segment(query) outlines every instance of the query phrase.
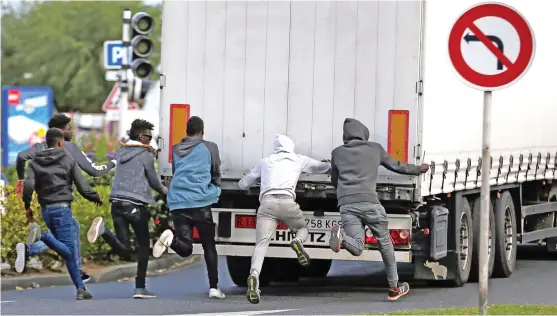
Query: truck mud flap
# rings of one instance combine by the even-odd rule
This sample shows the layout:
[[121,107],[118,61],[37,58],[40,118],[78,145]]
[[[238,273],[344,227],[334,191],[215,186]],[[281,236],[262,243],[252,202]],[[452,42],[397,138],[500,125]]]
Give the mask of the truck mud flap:
[[433,206],[433,207],[430,213],[430,229],[431,233],[430,246],[430,256],[432,260],[438,260],[445,257],[447,254],[448,247],[447,243],[448,237],[449,215],[448,217],[449,212],[447,208],[440,206]]

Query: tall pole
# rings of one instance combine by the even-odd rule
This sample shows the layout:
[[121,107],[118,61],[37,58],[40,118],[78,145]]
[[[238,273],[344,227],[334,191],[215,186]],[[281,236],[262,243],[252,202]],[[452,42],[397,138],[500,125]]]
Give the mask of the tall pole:
[[126,122],[125,118],[128,111],[129,102],[128,97],[128,73],[129,65],[130,61],[128,59],[130,55],[130,39],[131,23],[132,13],[130,9],[124,9],[122,15],[122,20],[123,24],[122,31],[122,40],[124,47],[124,55],[122,59],[122,66],[120,86],[121,91],[119,107],[119,120],[118,124],[119,130],[118,134],[119,138],[125,137],[126,133]]
[[490,199],[490,182],[491,156],[490,152],[491,142],[491,117],[492,95],[492,91],[484,91],[483,119],[482,152],[482,166],[481,177],[482,181],[481,188],[481,207],[480,211],[479,262],[479,312],[483,315],[487,315],[488,291],[488,262],[489,258],[488,251]]

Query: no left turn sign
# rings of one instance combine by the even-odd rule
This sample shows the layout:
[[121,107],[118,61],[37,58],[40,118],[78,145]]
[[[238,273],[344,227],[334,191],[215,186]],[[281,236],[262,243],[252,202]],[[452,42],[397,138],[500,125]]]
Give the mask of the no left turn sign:
[[487,3],[477,5],[469,9],[460,16],[455,23],[450,33],[448,47],[450,59],[459,77],[466,83],[476,89],[487,91],[497,90],[508,86],[517,81],[527,71],[534,57],[535,41],[533,32],[525,18],[517,11],[508,5],[497,3]]

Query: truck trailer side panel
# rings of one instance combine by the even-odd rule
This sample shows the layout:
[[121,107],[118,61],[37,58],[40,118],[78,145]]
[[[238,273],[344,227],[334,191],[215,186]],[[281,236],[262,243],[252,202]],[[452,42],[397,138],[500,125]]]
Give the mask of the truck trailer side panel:
[[[161,130],[162,158],[158,160],[161,175],[171,177],[170,146],[180,138],[173,134],[184,132],[175,129],[185,121],[184,115],[197,115],[205,120],[205,138],[218,144],[221,153],[223,179],[237,179],[247,172],[263,157],[272,152],[274,136],[278,133],[286,134],[295,140],[297,152],[318,159],[330,158],[331,150],[342,143],[342,128],[345,117],[356,117],[370,128],[370,139],[380,143],[399,159],[414,163],[418,141],[418,97],[415,84],[419,81],[420,40],[422,3],[417,1],[309,2],[292,1],[246,2],[212,2],[168,2],[163,13],[163,20]],[[414,184],[413,177],[396,175],[382,169],[382,183]],[[189,111],[178,111],[171,115],[171,104],[189,105]],[[304,176],[302,180],[328,180],[327,176]]]

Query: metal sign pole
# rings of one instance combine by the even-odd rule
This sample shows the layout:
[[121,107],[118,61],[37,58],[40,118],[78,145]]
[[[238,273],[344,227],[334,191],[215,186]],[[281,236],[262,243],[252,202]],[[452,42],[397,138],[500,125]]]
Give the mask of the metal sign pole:
[[481,189],[481,209],[480,213],[479,260],[479,312],[483,315],[487,315],[488,289],[488,264],[489,256],[488,251],[490,199],[490,180],[491,158],[490,148],[491,146],[491,117],[492,95],[492,91],[484,91],[483,119],[482,154],[482,163],[481,178],[482,182]]
[[122,33],[122,39],[124,46],[124,54],[122,58],[122,69],[120,85],[121,92],[119,106],[119,120],[118,125],[119,129],[119,138],[125,137],[126,133],[126,122],[125,117],[128,111],[128,77],[129,61],[130,35],[132,12],[128,9],[123,9],[122,20],[123,24]]

